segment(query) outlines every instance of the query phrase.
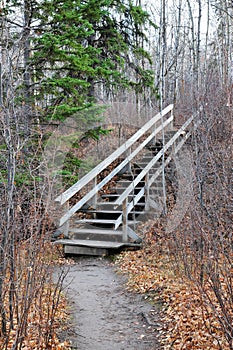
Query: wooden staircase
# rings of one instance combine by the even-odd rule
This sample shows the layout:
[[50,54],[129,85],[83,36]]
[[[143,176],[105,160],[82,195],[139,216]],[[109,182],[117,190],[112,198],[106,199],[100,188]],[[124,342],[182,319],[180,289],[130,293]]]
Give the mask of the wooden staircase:
[[[173,130],[173,105],[170,105],[150,120],[127,141],[102,162],[76,183],[55,199],[63,213],[59,221],[59,229],[55,232],[55,244],[63,244],[65,254],[98,255],[106,254],[113,250],[125,248],[140,248],[144,239],[137,234],[137,226],[149,212],[161,214],[163,205],[161,201],[164,183],[163,173],[165,168],[180,149],[191,134],[190,124],[194,121],[192,116],[179,130]],[[79,199],[70,207],[69,202],[79,193]],[[111,165],[111,170],[102,178],[103,173]],[[63,239],[56,239],[62,234]]]

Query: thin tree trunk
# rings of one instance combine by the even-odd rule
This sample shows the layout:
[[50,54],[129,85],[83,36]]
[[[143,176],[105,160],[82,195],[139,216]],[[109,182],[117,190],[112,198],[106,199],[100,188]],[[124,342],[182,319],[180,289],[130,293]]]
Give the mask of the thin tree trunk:
[[[164,110],[163,109],[163,105],[165,97],[165,69],[166,47],[166,1],[162,0],[161,5],[162,5],[161,10],[161,49],[162,55],[161,53],[160,80],[160,111]],[[163,169],[162,173],[163,193],[163,210],[164,216],[167,212],[166,199],[166,193],[165,172],[165,168],[164,164],[165,160],[165,155],[163,151],[162,159]],[[162,130],[162,136],[163,146],[165,145],[165,141],[164,128]],[[163,125],[163,117],[161,117],[161,122]]]

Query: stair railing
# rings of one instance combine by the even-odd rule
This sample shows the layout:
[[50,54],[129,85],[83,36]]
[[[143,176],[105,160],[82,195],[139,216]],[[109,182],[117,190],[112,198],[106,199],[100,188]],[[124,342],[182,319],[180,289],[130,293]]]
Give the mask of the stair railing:
[[[104,186],[126,166],[130,164],[130,163],[145,146],[149,144],[163,128],[172,128],[174,116],[173,115],[173,106],[172,104],[168,106],[161,112],[157,114],[151,119],[128,140],[120,147],[72,186],[56,198],[55,202],[59,203],[61,206],[65,205],[67,209],[69,205],[69,200],[80,191],[88,184],[94,181],[94,187],[76,203],[73,207],[69,208],[61,218],[59,224],[60,227],[67,236],[68,232],[69,226],[68,222],[70,218],[88,202],[96,196],[100,190]],[[101,182],[97,183],[97,178],[100,173],[121,156],[127,152],[128,151],[127,159],[125,159],[108,174]],[[126,197],[121,203],[123,205],[124,213],[122,220],[119,221],[119,226],[123,221],[124,235],[123,239],[127,241],[127,218],[125,218],[126,214],[130,210],[131,206],[127,203]],[[150,134],[146,138],[146,139],[139,144],[133,152],[131,147],[143,136],[147,135],[150,130]],[[164,116],[168,119],[163,120]],[[136,200],[140,196],[135,197]],[[161,123],[162,118],[164,123]],[[158,122],[161,125],[157,126]]]

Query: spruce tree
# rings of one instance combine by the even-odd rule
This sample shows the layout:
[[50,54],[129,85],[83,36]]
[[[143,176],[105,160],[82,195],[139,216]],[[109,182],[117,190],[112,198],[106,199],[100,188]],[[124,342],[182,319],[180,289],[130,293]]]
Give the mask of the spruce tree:
[[45,114],[60,119],[74,114],[81,109],[95,103],[95,87],[101,83],[105,90],[117,91],[119,88],[140,90],[145,86],[153,87],[153,73],[149,70],[142,67],[138,62],[145,61],[150,62],[150,56],[140,43],[147,40],[145,32],[150,26],[154,26],[147,12],[139,6],[133,5],[132,1],[100,0],[90,0],[86,1],[80,0],[46,0],[40,3],[41,9],[38,16],[39,24],[36,37],[33,44],[33,57],[32,62],[35,74],[35,89],[38,95],[37,99],[47,101]]

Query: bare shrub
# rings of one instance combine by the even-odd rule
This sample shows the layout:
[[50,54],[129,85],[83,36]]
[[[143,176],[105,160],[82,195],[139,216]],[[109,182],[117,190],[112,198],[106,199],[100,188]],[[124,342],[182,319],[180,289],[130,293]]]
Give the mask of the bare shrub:
[[[171,235],[169,241],[169,248],[178,269],[196,285],[199,291],[204,311],[215,324],[210,324],[205,315],[205,324],[209,333],[214,335],[213,329],[222,332],[229,348],[233,349],[233,274],[232,258],[233,254],[232,231],[232,209],[231,205],[232,195],[231,181],[232,141],[232,112],[226,104],[226,96],[223,90],[217,96],[213,94],[214,84],[206,93],[202,103],[202,108],[199,116],[201,123],[192,140],[194,162],[193,166],[194,172],[194,190],[192,202],[185,217],[178,227]],[[218,348],[221,349],[221,343]]]

